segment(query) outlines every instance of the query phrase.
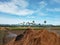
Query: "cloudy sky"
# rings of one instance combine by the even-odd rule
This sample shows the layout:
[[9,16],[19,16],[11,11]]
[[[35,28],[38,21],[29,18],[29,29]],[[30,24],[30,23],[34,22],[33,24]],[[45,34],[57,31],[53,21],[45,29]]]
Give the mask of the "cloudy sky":
[[60,0],[0,0],[0,24],[17,24],[23,22],[23,21],[27,22],[29,22],[27,21],[32,22],[33,20],[37,22],[35,23],[41,23],[42,25],[45,19],[47,21],[47,25],[48,24],[60,25]]

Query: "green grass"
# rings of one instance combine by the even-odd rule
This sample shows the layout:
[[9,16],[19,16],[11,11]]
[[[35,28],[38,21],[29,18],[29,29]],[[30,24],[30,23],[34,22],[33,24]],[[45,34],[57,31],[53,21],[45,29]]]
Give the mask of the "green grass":
[[[48,29],[53,30],[60,30],[60,27],[31,27],[32,29],[37,30],[43,30],[45,29],[50,30]],[[25,30],[29,27],[9,27],[9,30]]]
[[[47,27],[31,27],[32,29],[37,30],[43,30],[45,29],[50,30],[48,29],[53,30],[60,30],[60,27],[51,27],[45,26]],[[29,27],[5,27],[9,29],[5,29],[8,30],[25,30]]]
[[[24,30],[28,29],[28,27],[9,27],[10,30]],[[44,29],[44,27],[30,27],[35,30],[40,30]]]

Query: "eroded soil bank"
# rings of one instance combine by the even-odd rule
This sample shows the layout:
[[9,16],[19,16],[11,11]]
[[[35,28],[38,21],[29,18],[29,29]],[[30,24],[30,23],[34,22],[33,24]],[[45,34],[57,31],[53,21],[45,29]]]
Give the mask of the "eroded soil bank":
[[11,41],[6,44],[7,45],[60,45],[60,36],[57,34],[56,33],[45,30],[35,30],[29,29],[27,30],[22,34],[19,35]]

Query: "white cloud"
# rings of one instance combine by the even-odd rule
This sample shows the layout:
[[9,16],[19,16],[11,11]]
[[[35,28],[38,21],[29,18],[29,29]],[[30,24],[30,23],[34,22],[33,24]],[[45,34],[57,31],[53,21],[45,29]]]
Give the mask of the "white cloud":
[[60,3],[60,0],[53,0],[54,2],[59,3]]
[[37,15],[43,16],[47,16],[48,14],[41,11],[41,10],[37,10],[34,12],[38,14]]
[[45,1],[41,1],[40,3],[39,1],[40,8],[44,8],[47,4]]
[[0,21],[1,19],[0,24],[17,24],[18,23],[18,19],[12,19],[1,17],[0,16]]
[[48,14],[41,12],[39,13],[38,14],[38,15],[43,16],[47,16]]
[[25,0],[12,0],[12,4],[14,2],[15,5],[23,8],[25,8],[30,4]]
[[27,18],[37,18],[34,16],[27,16]]
[[60,12],[60,8],[47,8],[46,10],[48,11],[55,12]]
[[60,4],[60,0],[51,0],[49,1],[51,5],[52,3],[52,5],[55,4]]
[[19,24],[23,22],[28,22],[29,20],[16,18],[12,18],[0,17],[0,21],[1,19],[0,24],[18,24],[19,22]]
[[33,14],[35,12],[33,10],[25,9],[28,7],[29,3],[25,0],[12,0],[11,2],[3,3],[0,2],[0,12],[10,13],[11,14],[22,15],[26,15]]

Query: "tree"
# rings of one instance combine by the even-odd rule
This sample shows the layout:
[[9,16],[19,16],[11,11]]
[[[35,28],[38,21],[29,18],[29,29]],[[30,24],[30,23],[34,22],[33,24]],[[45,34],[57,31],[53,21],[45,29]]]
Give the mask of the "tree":
[[25,25],[25,22],[23,22],[23,25]]
[[45,19],[44,24],[46,24],[47,23]]
[[25,23],[28,25],[30,25],[30,22]]
[[35,21],[33,19],[32,23],[35,24]]
[[37,25],[42,25],[40,23]]

